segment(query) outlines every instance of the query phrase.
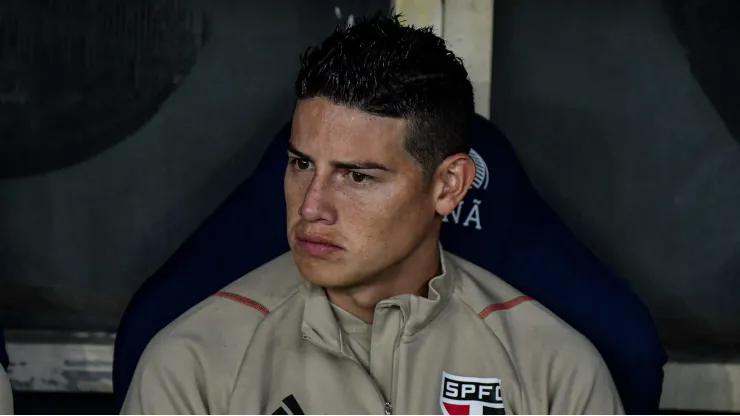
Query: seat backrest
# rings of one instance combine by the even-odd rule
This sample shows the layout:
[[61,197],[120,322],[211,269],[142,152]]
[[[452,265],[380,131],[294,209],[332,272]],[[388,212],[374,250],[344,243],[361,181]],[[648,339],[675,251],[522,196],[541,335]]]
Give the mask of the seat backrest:
[[[657,413],[666,358],[658,339],[650,314],[626,284],[593,256],[538,195],[527,178],[510,144],[492,124],[478,116],[475,121],[471,155],[477,165],[475,182],[465,199],[443,223],[441,240],[445,249],[490,271],[540,302],[591,340],[607,362],[628,413]],[[118,406],[122,404],[138,360],[147,344],[157,332],[194,305],[246,273],[287,251],[283,182],[289,126],[285,126],[273,141],[252,176],[239,186],[158,271],[146,281],[134,296],[124,315],[117,335],[114,363],[114,389]]]

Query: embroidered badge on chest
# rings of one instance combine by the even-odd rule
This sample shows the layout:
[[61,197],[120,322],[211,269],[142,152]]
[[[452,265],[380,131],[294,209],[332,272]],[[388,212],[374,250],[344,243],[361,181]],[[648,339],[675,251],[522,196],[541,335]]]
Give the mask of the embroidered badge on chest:
[[501,380],[496,378],[463,377],[443,372],[442,377],[440,397],[440,404],[443,414],[448,415],[506,415],[502,397]]

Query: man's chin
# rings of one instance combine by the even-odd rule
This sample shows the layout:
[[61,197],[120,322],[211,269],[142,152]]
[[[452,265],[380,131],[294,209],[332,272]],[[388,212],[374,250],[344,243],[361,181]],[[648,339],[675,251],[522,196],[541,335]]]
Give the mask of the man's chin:
[[346,265],[342,264],[300,255],[294,255],[294,259],[299,272],[304,279],[318,286],[329,288],[343,288],[352,287],[356,284],[351,277],[352,273],[347,270]]

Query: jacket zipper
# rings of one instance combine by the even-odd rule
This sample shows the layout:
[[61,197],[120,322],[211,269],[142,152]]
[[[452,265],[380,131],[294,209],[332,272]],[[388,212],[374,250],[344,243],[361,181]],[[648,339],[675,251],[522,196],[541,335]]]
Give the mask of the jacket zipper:
[[[328,353],[340,358],[348,360],[357,365],[365,372],[366,371],[362,365],[350,357],[343,354],[338,353],[320,345],[315,342],[307,336],[303,334],[303,338],[316,347]],[[393,406],[391,402],[385,399],[380,389],[375,381],[372,377],[368,375],[373,386],[380,400],[383,404],[384,410],[384,415],[393,415]]]
[[[399,334],[394,345],[392,357],[392,374],[391,383],[390,396],[389,400],[396,401],[396,393],[397,371],[397,352],[399,347],[402,334]],[[392,403],[387,401],[386,415],[391,415],[393,411]]]

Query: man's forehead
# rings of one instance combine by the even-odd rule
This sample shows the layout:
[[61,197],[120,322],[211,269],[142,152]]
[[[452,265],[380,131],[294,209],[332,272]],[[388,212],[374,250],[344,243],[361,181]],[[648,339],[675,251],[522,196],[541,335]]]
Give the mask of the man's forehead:
[[323,98],[314,98],[299,101],[295,111],[291,133],[291,143],[293,147],[304,152],[341,153],[334,156],[341,157],[356,157],[367,156],[387,157],[391,154],[403,149],[403,140],[405,136],[405,120],[377,116],[356,109],[334,104]]

